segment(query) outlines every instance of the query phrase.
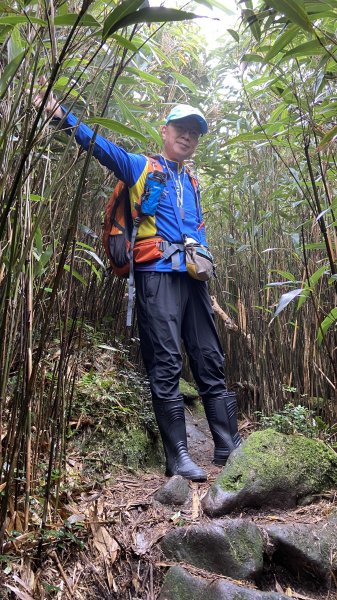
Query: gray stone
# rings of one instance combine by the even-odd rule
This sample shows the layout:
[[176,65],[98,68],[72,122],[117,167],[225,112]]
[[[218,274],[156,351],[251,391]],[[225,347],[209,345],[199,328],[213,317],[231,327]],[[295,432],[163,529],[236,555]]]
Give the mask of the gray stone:
[[250,588],[237,585],[229,581],[222,579],[214,579],[210,580],[204,579],[190,575],[186,570],[177,566],[169,569],[164,582],[159,598],[159,600],[289,600],[288,596],[279,593],[271,592],[263,592]]
[[253,522],[235,519],[208,525],[197,525],[172,529],[165,535],[161,542],[161,549],[169,560],[183,561],[205,570],[239,579],[248,579],[257,577],[263,570],[263,554],[264,544],[263,537],[258,527]]
[[155,494],[153,498],[162,504],[167,505],[181,505],[185,503],[188,497],[189,493],[189,485],[187,480],[179,475],[171,477]]
[[334,519],[323,524],[316,525],[299,523],[291,524],[277,524],[265,526],[264,529],[267,533],[269,538],[269,556],[272,552],[272,560],[285,566],[288,570],[301,577],[314,577],[327,585],[330,584],[331,575],[337,573],[337,523]]
[[205,513],[213,517],[223,515],[233,511],[248,507],[258,508],[270,506],[274,508],[289,508],[295,506],[313,494],[317,494],[337,486],[337,454],[319,440],[310,439],[297,435],[285,435],[270,429],[253,433],[238,449],[233,452],[224,468],[204,498],[202,504]]

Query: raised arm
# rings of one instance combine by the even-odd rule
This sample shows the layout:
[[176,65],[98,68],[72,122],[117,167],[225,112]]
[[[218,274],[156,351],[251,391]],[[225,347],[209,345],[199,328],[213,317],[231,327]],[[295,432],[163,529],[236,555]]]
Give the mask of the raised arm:
[[[95,140],[93,151],[94,157],[104,166],[115,173],[116,176],[127,184],[131,188],[139,179],[144,170],[147,163],[145,156],[138,154],[130,153],[101,135],[97,134]],[[75,115],[59,104],[54,95],[52,93],[45,107],[47,115],[51,118],[58,120],[63,120],[62,127],[66,132],[70,136],[75,129],[75,138],[78,144],[87,151],[94,133],[92,129],[77,119]],[[43,97],[43,93],[42,89],[45,82],[43,78],[39,82],[41,89],[34,97],[34,102],[36,106],[40,105]]]

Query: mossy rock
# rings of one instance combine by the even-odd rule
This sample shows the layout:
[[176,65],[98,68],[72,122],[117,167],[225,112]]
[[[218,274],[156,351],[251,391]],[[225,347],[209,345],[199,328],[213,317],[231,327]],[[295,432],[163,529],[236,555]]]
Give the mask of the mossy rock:
[[261,574],[263,567],[264,540],[260,530],[254,523],[240,519],[218,521],[213,524],[198,524],[188,527],[181,527],[173,529],[166,533],[161,542],[161,548],[167,559],[190,564],[207,571],[239,579],[255,579]]
[[274,592],[262,592],[258,590],[237,585],[229,580],[212,578],[211,580],[191,575],[187,570],[179,566],[174,566],[169,569],[166,575],[163,587],[159,596],[159,600],[256,600],[287,600],[288,596]]
[[179,385],[180,392],[183,396],[184,400],[188,402],[192,402],[199,398],[199,394],[197,390],[193,385],[182,378],[180,378]]
[[270,428],[252,434],[230,457],[226,465],[208,492],[203,501],[204,512],[211,516],[220,516],[236,510],[249,507],[258,508],[265,506],[288,508],[307,502],[310,497],[337,486],[337,454],[321,441],[307,438],[297,435],[287,435],[279,433]]

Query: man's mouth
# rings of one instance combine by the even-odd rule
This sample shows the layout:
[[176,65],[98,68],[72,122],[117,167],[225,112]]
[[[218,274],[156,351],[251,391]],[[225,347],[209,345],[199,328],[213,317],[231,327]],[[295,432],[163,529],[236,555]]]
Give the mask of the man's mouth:
[[178,142],[180,141],[176,142],[185,150],[188,150],[189,149],[189,145],[184,143],[185,142]]

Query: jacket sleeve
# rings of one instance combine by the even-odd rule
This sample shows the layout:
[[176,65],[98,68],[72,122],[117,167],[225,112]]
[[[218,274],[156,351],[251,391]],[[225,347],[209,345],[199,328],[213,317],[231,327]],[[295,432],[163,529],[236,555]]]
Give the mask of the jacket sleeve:
[[[113,171],[117,178],[125,182],[130,189],[136,183],[143,172],[147,162],[146,156],[139,154],[129,153],[121,147],[102,136],[97,134],[95,139],[95,143],[93,149],[93,155],[102,165]],[[83,149],[88,150],[92,138],[94,134],[92,129],[77,119],[73,113],[67,113],[66,108],[61,107],[66,114],[62,127],[68,135],[72,134],[74,128],[76,128],[75,133],[75,138],[77,142]]]

